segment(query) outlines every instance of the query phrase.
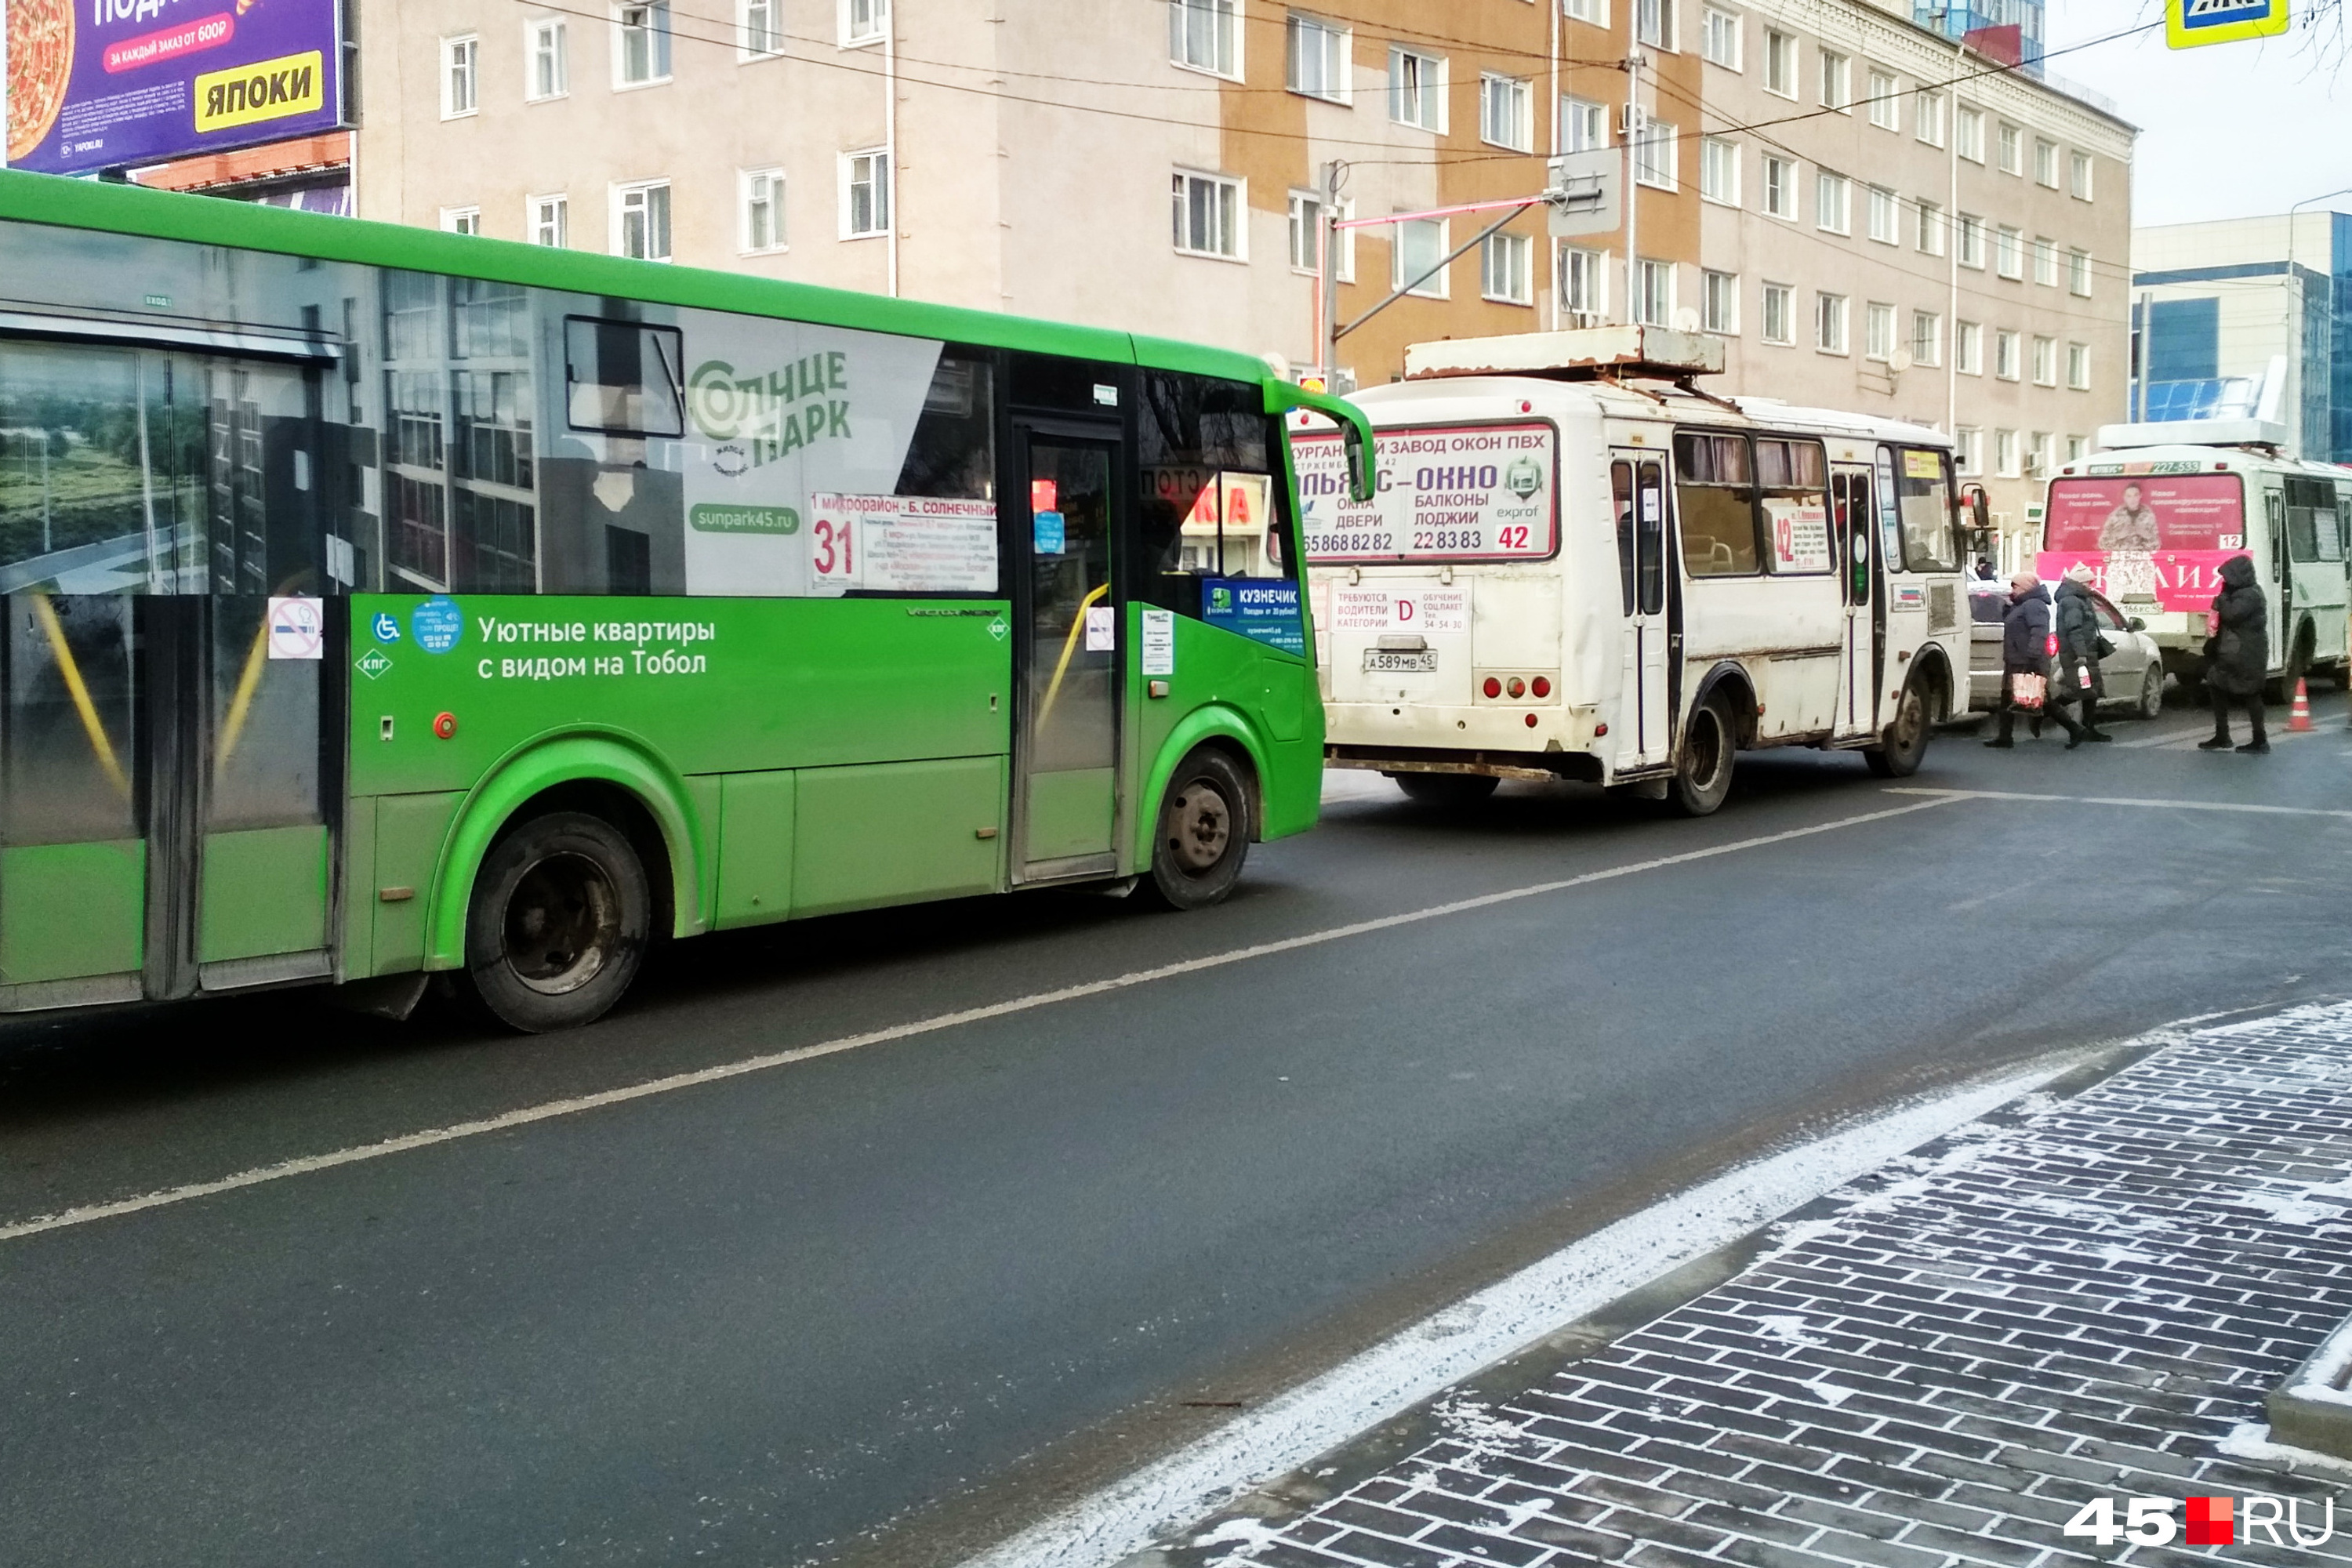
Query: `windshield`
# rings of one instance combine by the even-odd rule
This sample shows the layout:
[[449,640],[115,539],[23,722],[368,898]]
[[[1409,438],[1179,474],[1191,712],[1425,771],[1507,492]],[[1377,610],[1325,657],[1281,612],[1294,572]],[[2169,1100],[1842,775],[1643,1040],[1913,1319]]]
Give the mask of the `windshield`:
[[1550,424],[1537,422],[1397,427],[1376,431],[1378,489],[1374,502],[1359,506],[1347,497],[1344,453],[1337,432],[1293,432],[1291,444],[1298,479],[1306,552],[1311,563],[1541,559],[1555,551],[1557,435]]
[[2234,474],[2137,475],[2056,479],[2050,488],[2045,550],[2068,552],[2101,551],[2236,551],[2244,546],[2244,525],[2240,479]]

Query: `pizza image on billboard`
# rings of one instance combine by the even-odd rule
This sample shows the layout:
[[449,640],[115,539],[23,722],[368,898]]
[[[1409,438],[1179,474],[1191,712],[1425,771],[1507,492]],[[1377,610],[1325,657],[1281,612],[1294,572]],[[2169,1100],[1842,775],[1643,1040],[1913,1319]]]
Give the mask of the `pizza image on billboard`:
[[4,7],[7,21],[7,160],[14,164],[30,153],[46,139],[64,103],[73,63],[75,32],[74,0],[13,0]]

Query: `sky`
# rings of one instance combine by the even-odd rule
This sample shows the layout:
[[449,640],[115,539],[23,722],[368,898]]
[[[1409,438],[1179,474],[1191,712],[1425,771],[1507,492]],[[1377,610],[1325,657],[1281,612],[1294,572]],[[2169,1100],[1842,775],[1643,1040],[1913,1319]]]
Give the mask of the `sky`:
[[[2315,0],[2288,0],[2296,25],[2282,37],[2169,51],[2160,26],[2137,37],[2057,54],[2061,50],[2162,17],[2161,0],[2050,0],[2044,23],[2050,70],[2116,100],[2124,117],[2140,128],[2135,158],[2133,218],[2136,226],[2282,213],[2294,203],[2352,184],[2352,58],[2345,58],[2339,15],[2327,15],[2316,34],[2305,25]],[[2306,208],[2352,211],[2352,193]]]

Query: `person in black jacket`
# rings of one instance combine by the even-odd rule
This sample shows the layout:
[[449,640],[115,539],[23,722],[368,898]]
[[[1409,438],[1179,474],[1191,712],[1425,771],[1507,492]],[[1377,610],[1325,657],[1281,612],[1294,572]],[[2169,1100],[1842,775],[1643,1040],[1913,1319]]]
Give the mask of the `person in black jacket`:
[[2095,602],[2089,588],[2090,570],[2078,564],[2058,583],[2054,603],[2054,618],[2059,647],[2052,700],[2053,705],[2080,700],[2082,740],[2108,742],[2113,736],[2098,730],[2095,723],[2096,704],[2105,696],[2100,664],[2100,632]]
[[[2051,626],[2051,605],[2034,574],[2021,573],[2012,577],[2010,602],[2004,613],[2003,678],[1998,710],[1998,735],[1985,745],[1997,748],[2012,748],[2015,714],[2014,686],[2017,676],[2028,674],[2048,677],[2051,668],[2048,646]],[[2046,694],[2042,710],[2068,732],[2070,751],[2083,742],[2084,731],[2061,705]]]
[[2198,749],[2213,751],[2230,748],[2229,710],[2233,701],[2244,707],[2252,731],[2250,742],[2235,748],[2240,752],[2265,755],[2268,752],[2262,692],[2268,667],[2267,607],[2252,557],[2239,554],[2225,562],[2220,570],[2223,589],[2211,602],[2213,635],[2209,646],[2204,675],[2215,719],[2215,734]]

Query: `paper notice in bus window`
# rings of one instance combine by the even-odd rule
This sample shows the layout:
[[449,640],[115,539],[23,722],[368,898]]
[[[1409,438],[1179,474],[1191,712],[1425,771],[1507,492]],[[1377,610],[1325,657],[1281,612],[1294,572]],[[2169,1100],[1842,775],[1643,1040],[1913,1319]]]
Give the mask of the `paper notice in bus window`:
[[1916,449],[1906,449],[1904,453],[1905,477],[1912,479],[1935,480],[1942,478],[1942,469],[1939,457],[1934,452]]
[[1764,505],[1771,527],[1774,571],[1784,573],[1828,572],[1833,565],[1825,507],[1818,498],[1765,497]]
[[1147,677],[1173,675],[1175,671],[1174,616],[1171,610],[1146,608],[1141,613],[1140,673]]
[[812,497],[808,540],[811,577],[819,584],[874,591],[924,593],[994,593],[998,585],[996,506],[992,501],[937,498],[819,494]]
[[1341,438],[1332,432],[1294,432],[1290,439],[1298,479],[1307,555],[1313,562],[1537,559],[1550,556],[1555,545],[1557,436],[1549,423],[1528,423],[1402,427],[1377,432],[1378,488],[1374,502],[1360,506],[1349,498]]

